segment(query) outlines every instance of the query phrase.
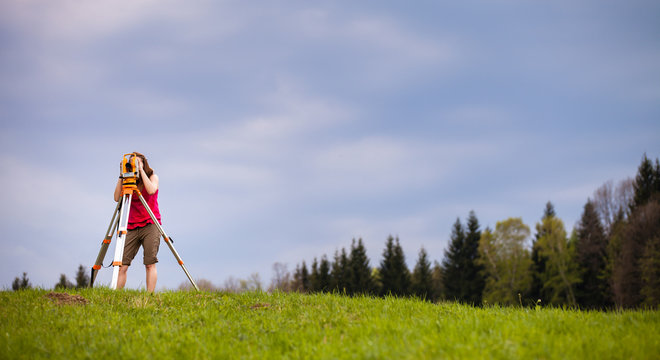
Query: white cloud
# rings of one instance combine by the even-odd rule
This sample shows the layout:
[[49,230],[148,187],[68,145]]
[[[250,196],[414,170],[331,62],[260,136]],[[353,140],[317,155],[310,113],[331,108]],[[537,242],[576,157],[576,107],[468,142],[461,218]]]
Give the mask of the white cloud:
[[88,42],[120,32],[142,23],[150,19],[157,18],[165,15],[171,17],[181,17],[189,13],[192,6],[184,7],[172,1],[140,0],[96,1],[86,1],[68,0],[50,1],[34,0],[30,1],[10,0],[4,2],[2,8],[5,20],[18,24],[27,31],[31,32],[45,40],[56,41]]

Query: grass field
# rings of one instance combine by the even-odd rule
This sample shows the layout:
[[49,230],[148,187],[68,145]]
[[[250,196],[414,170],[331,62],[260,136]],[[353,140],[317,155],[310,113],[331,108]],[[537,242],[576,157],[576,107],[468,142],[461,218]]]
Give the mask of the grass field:
[[354,298],[328,294],[318,295],[251,293],[235,294],[180,292],[164,292],[153,295],[136,291],[113,291],[106,289],[83,289],[54,294],[46,290],[0,291],[0,359],[79,358],[116,359],[218,358],[275,359],[283,358],[418,359],[449,358],[458,359],[481,358],[600,359],[658,359],[660,355],[660,311],[584,312],[558,309],[476,308],[450,303],[433,304],[412,299],[358,297]]

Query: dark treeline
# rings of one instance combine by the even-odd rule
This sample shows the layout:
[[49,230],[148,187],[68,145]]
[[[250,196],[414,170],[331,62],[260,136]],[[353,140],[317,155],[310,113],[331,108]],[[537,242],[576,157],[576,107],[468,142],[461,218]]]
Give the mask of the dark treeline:
[[343,248],[335,252],[331,262],[326,255],[312,261],[310,266],[304,261],[296,267],[293,277],[279,275],[271,287],[287,291],[312,292],[337,292],[349,295],[362,294],[385,296],[415,296],[431,301],[447,300],[476,305],[486,304],[567,306],[588,309],[655,307],[660,306],[660,164],[657,158],[654,162],[644,155],[635,178],[616,183],[608,182],[595,191],[593,198],[587,199],[581,218],[569,235],[551,202],[547,203],[532,235],[530,228],[519,218],[511,218],[498,222],[494,229],[482,229],[475,213],[471,211],[464,225],[459,218],[453,225],[449,244],[441,264],[435,261],[431,263],[424,248],[420,249],[412,274],[407,266],[399,238],[390,236],[386,239],[380,263],[372,267],[361,238],[353,241],[348,252]]

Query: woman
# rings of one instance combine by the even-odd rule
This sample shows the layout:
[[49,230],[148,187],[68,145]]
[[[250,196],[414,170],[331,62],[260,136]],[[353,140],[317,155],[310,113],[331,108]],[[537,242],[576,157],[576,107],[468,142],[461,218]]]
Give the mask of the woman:
[[[155,289],[157,278],[156,262],[158,262],[157,255],[160,243],[160,232],[137,195],[133,195],[130,206],[127,233],[122,261],[122,265],[119,270],[117,288],[121,289],[125,286],[128,268],[140,247],[142,245],[144,255],[143,262],[146,269],[146,278],[147,290],[152,293]],[[161,218],[158,206],[158,191],[159,179],[150,166],[145,155],[135,152],[138,158],[137,163],[139,174],[137,185],[140,192],[154,214],[160,224]],[[120,174],[114,194],[115,201],[120,201],[122,194],[122,179]]]

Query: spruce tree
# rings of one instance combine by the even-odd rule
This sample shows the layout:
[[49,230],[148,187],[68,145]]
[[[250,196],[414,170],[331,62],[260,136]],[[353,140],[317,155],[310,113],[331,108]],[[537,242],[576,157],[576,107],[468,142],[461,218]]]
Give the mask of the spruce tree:
[[316,257],[315,259],[314,257],[311,269],[311,273],[309,276],[309,284],[310,288],[309,291],[312,292],[319,292],[320,290],[319,277],[318,262]]
[[67,278],[65,274],[61,274],[60,277],[59,282],[55,285],[55,289],[65,289],[63,290],[69,289],[74,287],[74,284],[70,281]]
[[331,278],[330,277],[330,265],[326,255],[323,255],[320,262],[318,273],[318,287],[319,287],[318,291],[324,292],[328,292],[330,289]]
[[371,270],[369,264],[369,260],[366,254],[366,250],[360,237],[357,242],[353,239],[351,247],[351,251],[349,260],[350,276],[350,294],[369,294],[373,292],[373,281],[371,277]]
[[292,290],[298,292],[303,292],[302,272],[299,264],[297,264],[294,272],[292,284]]
[[[543,290],[543,274],[545,274],[547,258],[541,254],[541,248],[538,242],[540,238],[544,235],[544,229],[537,226],[535,237],[532,244],[532,251],[531,255],[532,263],[531,269],[532,281],[529,294],[526,295],[534,300],[543,299],[546,301],[550,298],[550,294],[544,293]],[[553,204],[549,201],[548,201],[544,210],[544,213],[541,220],[541,224],[545,220],[555,217],[556,215]]]
[[577,284],[576,299],[581,308],[601,308],[609,306],[609,292],[608,281],[605,277],[607,265],[607,249],[608,245],[604,230],[594,206],[590,199],[584,206],[584,210],[580,221],[577,227],[577,241],[576,245],[577,259],[581,274],[581,283]]
[[409,270],[406,264],[405,255],[402,248],[398,236],[395,240],[394,251],[394,255],[395,273],[399,274],[397,284],[398,282],[398,294],[405,296],[410,294],[411,279],[411,275]]
[[465,281],[465,277],[463,271],[464,255],[466,236],[462,225],[458,217],[452,230],[449,246],[445,251],[444,258],[442,262],[443,283],[445,298],[449,300],[462,301],[462,285]]
[[90,278],[87,272],[83,266],[84,265],[80,264],[76,274],[76,288],[81,288],[88,287],[90,282]]
[[656,158],[656,167],[654,168],[653,164],[646,154],[644,154],[642,161],[638,168],[638,172],[633,183],[634,191],[634,195],[632,203],[630,206],[631,213],[633,213],[635,209],[642,206],[647,203],[656,192],[660,191],[660,165],[658,165],[658,161]]
[[481,232],[479,223],[474,211],[470,211],[467,222],[467,231],[464,244],[463,257],[463,271],[466,279],[462,285],[461,296],[462,301],[475,305],[481,304],[482,300],[482,295],[485,284],[485,280],[483,274],[483,267],[478,261],[479,253],[478,249]]
[[337,251],[335,252],[334,261],[332,265],[331,276],[331,291],[337,291],[340,293],[348,293],[350,285],[349,283],[350,277],[350,273],[348,263],[348,257],[345,248],[341,248],[341,252]]
[[422,247],[420,250],[417,262],[414,269],[411,280],[411,293],[424,300],[432,301],[435,299],[435,295],[433,291],[433,276],[430,263],[425,249]]
[[29,280],[26,272],[23,272],[22,277],[23,278],[16,277],[13,282],[12,284],[12,288],[14,291],[26,289],[31,289],[32,285]]
[[380,294],[383,296],[389,295],[402,296],[409,294],[410,280],[410,273],[405,263],[405,256],[399,242],[398,236],[396,240],[390,235],[386,242],[386,246],[383,252],[383,259],[380,264],[379,273],[381,284]]
[[301,273],[301,283],[302,291],[305,292],[309,292],[310,290],[309,274],[305,261],[302,262]]
[[383,252],[383,258],[381,261],[379,269],[379,278],[381,286],[380,290],[380,294],[383,296],[393,293],[394,283],[393,267],[394,247],[394,238],[390,235],[387,239],[385,248]]
[[431,300],[435,301],[444,298],[443,278],[442,269],[441,265],[435,260],[432,271],[432,291],[434,298]]

